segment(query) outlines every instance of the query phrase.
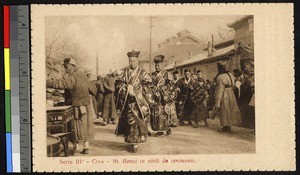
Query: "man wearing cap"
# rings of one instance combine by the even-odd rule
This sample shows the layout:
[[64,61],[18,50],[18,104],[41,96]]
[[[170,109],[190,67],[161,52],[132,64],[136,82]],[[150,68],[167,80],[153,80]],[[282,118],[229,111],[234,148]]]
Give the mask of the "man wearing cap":
[[240,125],[241,121],[241,118],[240,111],[237,104],[233,90],[235,79],[235,78],[232,73],[231,73],[227,71],[226,62],[224,61],[219,61],[217,64],[218,70],[218,74],[216,77],[215,98],[215,103],[213,109],[213,113],[215,114],[219,114],[220,119],[220,123],[222,127],[223,128],[218,131],[223,132],[231,132],[231,126],[236,125]]
[[197,70],[197,77],[193,83],[193,87],[191,91],[191,100],[193,101],[194,105],[191,115],[190,121],[191,119],[194,128],[198,128],[199,126],[199,122],[202,121],[206,124],[204,125],[207,126],[207,122],[206,120],[208,117],[207,103],[208,95],[208,88],[206,82],[202,77],[202,70]]
[[98,106],[97,107],[98,111],[97,118],[99,118],[99,116],[102,116],[103,108],[103,102],[105,90],[104,89],[102,78],[99,74],[97,77],[97,81],[94,83],[97,89],[97,94],[96,99],[97,97],[97,102]]
[[151,91],[147,88],[151,83],[151,78],[149,74],[138,66],[139,61],[138,58],[140,51],[134,51],[128,52],[127,55],[129,59],[129,67],[124,70],[116,90],[117,90],[117,108],[119,115],[119,121],[116,130],[116,136],[124,136],[124,141],[131,144],[133,152],[137,152],[138,146],[139,143],[146,142],[147,135],[149,134],[148,128],[148,124],[150,113],[150,106],[153,102],[151,99]]
[[110,71],[110,74],[104,79],[103,84],[105,92],[104,95],[104,103],[102,116],[103,120],[103,124],[104,126],[108,124],[108,122],[113,122],[111,123],[115,124],[117,118],[117,114],[115,102],[115,89],[117,77],[118,73],[116,68],[112,68]]
[[[84,149],[80,152],[84,154],[89,154],[89,140],[94,139],[94,128],[93,119],[91,114],[94,113],[89,95],[90,93],[94,93],[92,84],[89,80],[84,72],[79,71],[76,65],[76,61],[71,58],[66,58],[64,61],[64,65],[66,73],[63,78],[59,79],[54,78],[46,80],[46,86],[50,88],[61,89],[68,89],[70,93],[71,100],[74,111],[74,119],[75,135],[77,143],[80,141],[83,141]],[[76,149],[75,151],[79,150],[78,144],[76,144]],[[97,94],[92,94],[95,95]]]
[[152,89],[153,91],[155,104],[152,106],[151,111],[151,126],[154,131],[158,131],[155,136],[163,136],[165,131],[167,136],[171,134],[171,130],[169,126],[171,125],[172,119],[174,123],[174,118],[178,119],[177,118],[177,116],[176,109],[174,103],[176,98],[179,91],[176,87],[172,77],[170,77],[168,72],[163,69],[163,65],[164,57],[163,55],[157,55],[154,59],[155,65],[155,69],[156,71],[152,73],[152,80],[153,84]]
[[242,116],[242,125],[245,127],[250,128],[254,128],[255,124],[255,117],[254,106],[252,105],[250,105],[251,99],[253,102],[254,88],[254,72],[249,68],[245,68],[243,72],[244,72],[244,76],[245,78],[240,87],[241,91],[240,92],[240,108]]
[[192,76],[191,78],[191,73],[189,69],[185,69],[184,72],[184,77],[178,81],[178,87],[180,88],[180,92],[176,106],[177,112],[179,119],[179,124],[183,126],[183,125],[187,125],[183,122],[188,120],[188,124],[191,125],[190,117],[193,109],[193,103],[191,100],[190,94],[192,89],[193,81]]

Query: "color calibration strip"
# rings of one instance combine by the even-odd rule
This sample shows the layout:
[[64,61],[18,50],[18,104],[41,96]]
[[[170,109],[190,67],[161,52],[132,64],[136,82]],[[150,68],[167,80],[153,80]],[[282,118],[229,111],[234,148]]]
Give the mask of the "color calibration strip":
[[10,88],[11,94],[11,118],[12,150],[12,154],[13,172],[20,172],[20,114],[19,91],[19,78],[19,56],[18,33],[18,6],[10,6],[10,68],[11,66],[10,76],[11,90]]
[[10,7],[8,6],[3,6],[3,10],[4,34],[4,67],[5,87],[5,118],[6,138],[6,142],[7,168],[7,172],[11,172],[13,171],[12,158],[12,143],[11,122],[11,92],[10,71]]

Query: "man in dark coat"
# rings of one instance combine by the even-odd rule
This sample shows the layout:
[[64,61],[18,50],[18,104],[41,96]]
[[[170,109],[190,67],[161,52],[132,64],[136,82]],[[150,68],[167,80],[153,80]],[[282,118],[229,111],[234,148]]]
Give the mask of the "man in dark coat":
[[255,115],[254,108],[250,105],[249,105],[251,101],[254,94],[254,76],[252,71],[248,69],[246,69],[245,68],[244,73],[245,78],[241,85],[240,90],[241,88],[240,97],[240,108],[242,116],[242,125],[245,127],[250,128],[254,128],[255,126]]
[[177,112],[179,119],[179,124],[182,125],[187,125],[183,122],[188,120],[188,124],[191,125],[190,116],[192,112],[193,108],[193,103],[191,100],[190,94],[192,89],[193,81],[190,70],[186,69],[184,71],[184,77],[178,81],[178,87],[180,88],[180,92],[176,108],[177,108]]
[[[77,141],[83,141],[83,145],[84,147],[81,153],[85,154],[89,154],[89,140],[94,139],[94,127],[92,114],[94,113],[92,106],[91,101],[89,94],[96,95],[96,91],[95,87],[89,80],[85,73],[78,70],[76,66],[76,61],[71,58],[66,58],[64,61],[64,65],[67,75],[60,79],[55,78],[46,80],[46,87],[58,89],[68,89],[70,93],[71,100],[74,111],[74,115],[75,135]],[[79,147],[77,144],[76,148],[79,149]]]
[[96,80],[95,85],[97,89],[97,94],[96,98],[98,106],[98,112],[97,110],[98,114],[97,117],[98,119],[101,115],[102,116],[103,109],[103,105],[104,93],[105,92],[103,84],[102,78],[99,74],[97,77],[97,82]]
[[103,125],[107,125],[110,120],[113,124],[114,124],[117,117],[117,114],[115,102],[115,89],[117,77],[117,69],[112,69],[111,72],[111,74],[107,76],[103,82],[104,89],[105,91],[104,95],[104,99],[103,114],[102,113],[103,121]]
[[132,52],[128,52],[127,55],[129,59],[129,67],[124,70],[118,85],[117,86],[117,109],[119,113],[119,120],[116,131],[116,135],[119,136],[119,135],[124,137],[124,141],[131,144],[133,152],[137,152],[139,143],[146,142],[147,135],[150,133],[147,127],[147,123],[149,122],[150,112],[150,106],[153,101],[151,98],[151,92],[148,87],[151,83],[151,78],[149,74],[138,66],[139,60],[138,61],[139,52],[133,50]]

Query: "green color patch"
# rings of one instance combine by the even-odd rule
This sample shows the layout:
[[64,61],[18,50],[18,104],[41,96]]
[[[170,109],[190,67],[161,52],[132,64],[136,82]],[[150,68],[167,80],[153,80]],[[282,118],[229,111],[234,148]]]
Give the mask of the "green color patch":
[[9,91],[5,91],[5,120],[6,132],[11,132],[11,92]]

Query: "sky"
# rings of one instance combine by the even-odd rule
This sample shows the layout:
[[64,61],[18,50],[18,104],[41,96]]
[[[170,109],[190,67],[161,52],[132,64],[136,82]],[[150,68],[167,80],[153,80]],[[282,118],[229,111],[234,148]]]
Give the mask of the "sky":
[[[46,45],[51,42],[56,31],[61,31],[60,40],[68,40],[68,44],[74,43],[80,47],[80,51],[85,53],[85,60],[81,66],[92,71],[94,75],[96,72],[96,62],[95,60],[98,52],[99,61],[98,70],[100,75],[109,73],[110,68],[115,67],[119,69],[129,64],[128,63],[127,52],[133,49],[141,52],[140,56],[146,55],[149,51],[150,45],[150,20],[149,16],[75,16],[66,17],[54,16],[52,17],[47,17],[45,22],[46,34]],[[226,24],[231,23],[244,16],[156,16],[152,18],[152,50],[156,49],[158,44],[162,42],[166,39],[173,36],[180,31],[187,30],[193,35],[199,39],[203,39],[206,43],[213,34],[218,42],[218,28],[229,29]]]

